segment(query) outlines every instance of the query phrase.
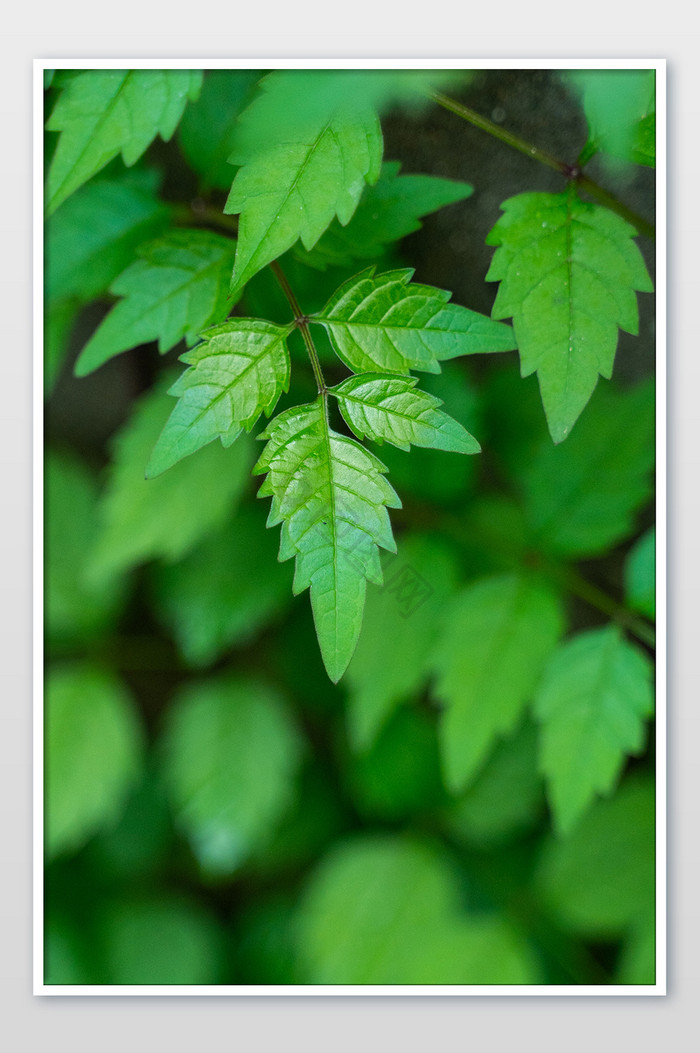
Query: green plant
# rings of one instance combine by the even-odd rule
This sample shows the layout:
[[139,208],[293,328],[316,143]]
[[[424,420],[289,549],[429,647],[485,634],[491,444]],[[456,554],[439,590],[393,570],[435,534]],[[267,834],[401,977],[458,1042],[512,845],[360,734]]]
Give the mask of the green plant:
[[[58,758],[47,801],[49,976],[83,975],[98,983],[129,983],[125,960],[188,907],[179,900],[154,921],[134,889],[145,874],[155,896],[188,888],[194,909],[222,910],[226,889],[253,888],[251,920],[233,919],[242,962],[229,962],[211,916],[194,925],[191,982],[436,983],[650,982],[653,977],[653,828],[619,864],[636,889],[603,933],[573,915],[565,891],[570,857],[597,875],[586,824],[623,822],[627,799],[649,819],[653,765],[645,725],[652,712],[653,544],[650,540],[655,388],[643,369],[624,387],[611,380],[619,333],[640,331],[637,294],[653,291],[637,235],[651,243],[652,225],[623,202],[634,171],[653,165],[654,71],[574,71],[548,85],[588,127],[570,164],[512,134],[467,105],[480,80],[454,71],[59,71],[49,78],[46,303],[49,443],[47,521],[48,755]],[[483,279],[499,283],[493,304],[482,280],[468,281],[475,309],[406,265],[399,242],[421,238],[421,219],[451,210],[455,230],[468,229],[481,171],[467,169],[473,184],[439,174],[405,174],[383,147],[393,128],[428,128],[438,113],[450,121],[451,136],[488,133],[504,159],[512,149],[542,163],[563,185],[525,188],[485,213],[493,253]],[[64,388],[80,396],[105,375],[143,390],[113,436],[104,485],[93,474],[104,452],[54,424]],[[104,883],[94,898],[98,954],[80,946],[71,912],[71,867]],[[271,498],[267,526],[280,526],[279,556],[251,488],[251,476],[264,475],[257,497]],[[325,674],[321,672],[298,594],[308,589]],[[118,841],[142,847],[120,873]],[[85,738],[74,764],[67,745],[73,729]],[[152,353],[181,352],[182,372]],[[535,922],[517,906],[515,886],[526,894]],[[101,299],[110,305],[97,320],[88,306]],[[90,721],[80,716],[88,697],[97,700]],[[456,274],[457,255],[445,249],[448,273]],[[594,940],[608,940],[601,966]],[[357,895],[368,885],[367,917]],[[200,964],[209,939],[212,968]]]

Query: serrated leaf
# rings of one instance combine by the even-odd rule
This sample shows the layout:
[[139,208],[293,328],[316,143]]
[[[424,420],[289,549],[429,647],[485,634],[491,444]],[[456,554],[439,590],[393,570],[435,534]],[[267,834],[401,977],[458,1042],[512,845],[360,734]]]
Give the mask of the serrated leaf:
[[458,878],[446,856],[415,838],[359,836],[332,850],[313,875],[305,893],[298,923],[299,954],[307,982],[317,984],[492,984],[537,982],[536,972],[522,944],[502,918],[492,915],[472,916],[461,910]]
[[545,844],[535,877],[534,886],[547,909],[566,930],[592,938],[607,939],[621,935],[655,912],[655,795],[653,782],[644,776],[626,780],[613,798],[597,801],[568,838],[563,839],[553,834]]
[[[595,150],[600,149],[612,158],[629,161],[637,160],[638,139],[641,122],[655,114],[655,70],[611,69],[569,70],[566,77],[582,95],[584,109],[589,129],[589,143]],[[654,151],[650,158],[639,163],[654,163]]]
[[233,511],[247,484],[252,457],[252,441],[243,435],[229,451],[217,444],[208,446],[193,458],[185,460],[159,479],[145,480],[145,468],[154,445],[165,423],[171,403],[165,392],[173,377],[167,374],[161,383],[137,402],[131,416],[113,440],[113,459],[100,502],[100,526],[90,558],[90,573],[99,581],[119,570],[124,570],[153,558],[176,560],[197,544],[208,532],[218,529]]
[[313,403],[286,411],[273,420],[260,438],[268,439],[265,449],[254,470],[254,474],[269,473],[258,494],[273,497],[268,526],[282,523],[280,560],[296,556],[294,591],[296,595],[308,587],[321,651],[329,677],[335,682],[340,679],[354,651],[361,626],[367,580],[382,583],[379,547],[396,551],[386,507],[400,507],[400,501],[384,476],[385,468],[379,460],[354,441],[331,430],[325,402],[321,397]]
[[159,439],[147,466],[147,476],[152,479],[185,457],[218,438],[228,448],[244,430],[249,432],[263,412],[269,417],[283,391],[289,390],[290,366],[287,338],[292,328],[254,319],[235,318],[204,333],[202,343],[180,358],[191,367],[175,383],[168,393],[179,398]]
[[45,460],[45,603],[44,614],[46,635],[49,641],[70,640],[87,641],[95,638],[113,621],[124,599],[125,583],[120,575],[95,584],[86,575],[86,556],[93,541],[97,525],[98,482],[89,470],[78,458],[48,450]]
[[651,498],[653,490],[652,470],[654,462],[655,395],[653,381],[648,380],[625,392],[606,387],[596,392],[590,408],[569,440],[562,446],[555,447],[546,439],[522,471],[520,485],[524,493],[526,517],[534,539],[539,547],[567,556],[592,556],[600,554],[634,532],[635,515]]
[[457,560],[452,550],[436,536],[404,536],[398,555],[383,558],[384,582],[382,588],[369,588],[363,624],[356,649],[347,671],[348,708],[347,721],[352,748],[363,751],[369,748],[394,710],[420,692],[429,678],[432,648],[441,630],[444,610],[455,587],[458,575]]
[[241,646],[256,636],[291,600],[291,568],[277,563],[275,539],[266,531],[262,509],[245,507],[240,509],[224,529],[208,537],[190,554],[173,566],[159,565],[153,568],[154,612],[173,635],[186,661],[195,666],[209,665],[233,646]]
[[533,712],[540,725],[540,767],[546,779],[547,793],[557,830],[562,834],[568,834],[597,795],[608,795],[614,788],[626,757],[641,752],[645,738],[645,719],[653,712],[652,664],[645,654],[625,640],[615,625],[580,633],[560,645],[547,663],[534,699]]
[[625,592],[628,603],[633,609],[642,613],[651,619],[655,619],[656,567],[656,537],[655,528],[651,527],[635,544],[628,554],[624,567]]
[[120,153],[127,167],[135,163],[158,134],[167,141],[173,134],[188,101],[196,98],[201,87],[202,72],[197,70],[101,70],[84,70],[66,84],[47,123],[47,130],[61,133],[48,173],[46,191],[46,208],[50,214],[70,195]]
[[449,303],[451,292],[409,281],[414,273],[411,269],[395,270],[377,276],[371,268],[344,282],[320,312],[309,319],[324,326],[339,357],[355,372],[384,372],[404,374],[412,369],[438,373],[440,361],[467,354],[509,351],[516,346],[511,328],[461,306]]
[[108,904],[100,919],[100,928],[107,982],[111,985],[195,985],[220,983],[225,950],[217,917],[198,900],[188,895],[175,894],[159,889],[157,894],[127,895]]
[[236,295],[255,273],[287,251],[300,237],[305,249],[311,249],[336,215],[342,224],[348,222],[356,208],[365,182],[373,183],[379,176],[383,144],[378,117],[372,105],[357,99],[348,91],[318,91],[320,71],[275,71],[261,82],[262,93],[242,114],[230,161],[240,166],[224,209],[227,214],[239,214],[238,245],[231,289]]
[[197,101],[187,107],[179,126],[177,138],[181,149],[190,166],[203,180],[203,188],[214,187],[224,190],[229,190],[234,170],[228,159],[234,146],[237,123],[242,109],[250,100],[250,95],[259,76],[259,71],[240,69],[212,69],[205,71],[202,89]]
[[192,684],[179,692],[169,710],[162,748],[165,779],[174,809],[176,823],[187,838],[204,872],[214,875],[232,874],[274,831],[292,803],[302,750],[301,740],[282,699],[276,692],[259,681],[229,678]]
[[127,795],[139,776],[142,764],[143,732],[135,707],[125,687],[111,674],[86,664],[54,669],[47,678],[45,707],[45,847],[48,858],[75,850],[99,830],[115,823],[125,803]]
[[545,662],[563,631],[564,619],[557,595],[536,580],[518,574],[483,579],[463,590],[452,602],[446,616],[446,625],[434,655],[435,680],[434,696],[445,708],[439,728],[442,761],[447,786],[454,792],[461,792],[479,771],[498,738],[513,730],[530,700]]
[[114,356],[141,344],[158,341],[160,354],[164,354],[183,339],[191,346],[199,338],[202,330],[225,317],[234,305],[228,295],[228,277],[235,245],[231,239],[212,232],[200,230],[174,230],[136,250],[138,257],[111,285],[110,292],[124,298],[111,310],[83,349],[75,367],[76,376],[85,376]]
[[384,162],[380,176],[375,185],[365,187],[357,209],[348,224],[343,226],[336,218],[313,248],[308,252],[297,246],[295,253],[302,263],[323,270],[330,266],[350,267],[355,260],[373,260],[381,255],[389,245],[422,228],[419,219],[447,205],[464,200],[473,193],[473,187],[467,183],[425,175],[399,175],[400,162]]
[[132,170],[113,178],[101,178],[81,188],[50,217],[46,225],[46,259],[45,270],[46,294],[49,302],[72,296],[85,304],[105,292],[113,281],[132,261],[137,246],[163,232],[170,221],[170,208],[156,197],[156,173]]
[[380,444],[387,442],[406,451],[411,445],[467,454],[476,453],[482,448],[463,426],[438,408],[442,404],[441,400],[416,388],[417,378],[391,375],[365,373],[350,378],[328,391],[337,398],[344,418],[360,440],[366,436]]
[[498,246],[486,278],[500,283],[491,314],[498,319],[512,317],[520,356],[523,377],[536,371],[551,437],[558,444],[568,435],[594,390],[599,375],[611,379],[619,328],[636,336],[638,329],[638,311],[635,291],[654,291],[640,251],[633,240],[637,230],[603,206],[582,202],[570,189],[560,194],[530,193],[518,195],[502,203],[504,214],[487,236],[487,243]]

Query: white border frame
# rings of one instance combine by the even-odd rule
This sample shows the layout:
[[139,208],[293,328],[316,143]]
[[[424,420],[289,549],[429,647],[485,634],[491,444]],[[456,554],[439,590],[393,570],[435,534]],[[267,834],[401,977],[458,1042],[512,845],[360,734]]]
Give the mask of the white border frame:
[[[556,996],[664,996],[667,992],[667,872],[667,638],[667,286],[666,60],[637,58],[603,59],[499,59],[471,58],[461,64],[453,58],[262,58],[194,59],[118,58],[34,59],[33,166],[33,532],[33,994],[44,996],[192,996],[399,996],[521,997]],[[43,221],[43,74],[45,69],[223,69],[326,68],[375,69],[654,69],[656,73],[656,508],[656,591],[657,601],[656,704],[656,979],[655,985],[154,985],[50,985],[44,984],[43,911],[44,888],[43,831],[44,728],[43,495],[44,456]]]

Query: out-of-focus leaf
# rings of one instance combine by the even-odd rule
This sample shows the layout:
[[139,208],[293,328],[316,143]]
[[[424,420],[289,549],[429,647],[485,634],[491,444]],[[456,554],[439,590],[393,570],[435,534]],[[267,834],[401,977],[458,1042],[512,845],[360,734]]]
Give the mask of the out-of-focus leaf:
[[50,214],[70,195],[120,153],[127,166],[134,165],[157,135],[167,141],[172,136],[188,101],[196,98],[201,88],[202,71],[137,69],[127,70],[96,69],[82,71],[66,83],[47,123],[47,130],[61,133],[49,170],[46,189],[46,208]]
[[303,901],[298,925],[301,966],[310,984],[487,984],[536,982],[535,972],[525,948],[498,916],[471,917],[460,909],[460,887],[449,860],[424,843],[406,838],[361,836],[333,849],[312,876]]
[[69,342],[80,307],[79,303],[74,298],[46,304],[44,315],[44,393],[46,398],[50,395],[62,370],[69,346]]
[[167,864],[167,853],[174,839],[174,832],[167,800],[160,779],[149,765],[143,777],[128,797],[122,814],[116,826],[100,832],[93,840],[90,846],[91,859],[111,878],[123,881],[133,879],[141,880]]
[[113,281],[132,262],[136,246],[164,232],[170,219],[170,208],[157,197],[158,174],[150,170],[133,169],[109,178],[105,176],[83,187],[46,222],[46,259],[45,276],[47,296],[50,302],[73,296],[82,303],[87,303],[104,293]]
[[52,917],[48,913],[44,930],[44,984],[49,985],[64,985],[68,986],[90,984],[94,979],[81,942],[80,935],[68,924]]
[[384,560],[385,583],[382,587],[369,589],[363,626],[355,653],[345,676],[349,694],[347,719],[350,741],[354,749],[366,750],[396,707],[421,691],[429,678],[431,650],[441,630],[444,611],[456,584],[457,570],[455,555],[446,543],[433,535],[403,537],[397,555]]
[[271,414],[281,394],[290,387],[290,366],[287,342],[291,326],[282,327],[266,321],[237,318],[207,330],[202,343],[180,358],[189,366],[168,392],[179,399],[165,426],[147,466],[147,475],[152,479],[183,458],[219,438],[225,447],[229,447],[244,430],[250,431],[262,413]]
[[247,484],[252,460],[252,440],[243,435],[228,451],[218,444],[212,444],[176,466],[161,478],[146,480],[145,469],[154,445],[165,423],[172,404],[166,393],[173,376],[165,375],[162,383],[150,391],[136,404],[131,416],[113,441],[113,460],[100,504],[101,523],[92,554],[90,572],[96,580],[155,558],[173,561],[185,554],[212,531],[220,528],[225,519],[232,514]]
[[309,319],[324,326],[339,357],[355,372],[385,372],[403,374],[416,370],[436,373],[440,371],[439,362],[467,354],[500,352],[513,349],[516,345],[512,328],[466,308],[450,302],[451,292],[412,282],[413,269],[403,269],[375,275],[373,267],[351,278],[340,287],[321,311]]
[[208,537],[193,551],[176,564],[153,567],[153,594],[156,613],[173,634],[186,661],[195,666],[205,666],[216,660],[230,648],[248,643],[291,602],[291,569],[277,561],[277,544],[273,535],[265,529],[265,518],[262,507],[242,507],[224,528]]
[[545,441],[523,475],[522,480],[527,518],[538,545],[562,555],[579,557],[598,555],[623,540],[633,532],[636,512],[646,504],[652,495],[652,469],[654,462],[654,385],[650,379],[623,393],[607,387],[597,391],[588,411],[569,440],[559,448]]
[[113,576],[96,585],[86,574],[86,555],[93,540],[97,524],[98,483],[89,469],[73,455],[48,451],[45,461],[45,629],[49,640],[77,639],[84,642],[100,634],[114,619],[121,607],[125,592],[123,577]]
[[655,149],[649,150],[648,143],[640,152],[640,134],[642,124],[655,116],[655,70],[613,69],[568,70],[567,78],[583,96],[583,105],[589,129],[588,143],[592,149],[599,150],[616,159],[654,165]]
[[653,783],[649,778],[628,778],[614,797],[598,801],[582,819],[570,836],[564,839],[552,835],[545,844],[536,877],[536,885],[542,902],[559,923],[568,930],[593,938],[605,939],[619,936],[654,915],[655,905],[655,799]]
[[451,835],[467,845],[479,848],[491,848],[516,838],[533,827],[544,811],[544,796],[542,780],[537,768],[537,738],[535,726],[528,722],[518,732],[497,744],[491,756],[478,777],[445,813],[445,822]]
[[260,438],[268,440],[253,473],[268,473],[258,496],[272,496],[268,527],[281,522],[280,560],[296,557],[294,588],[295,595],[309,587],[319,645],[329,677],[335,683],[341,678],[354,651],[361,627],[367,581],[382,583],[379,548],[396,551],[387,509],[400,506],[399,499],[385,477],[385,465],[357,443],[331,430],[325,401],[320,397],[313,403],[290,409],[275,417]]
[[645,719],[653,712],[653,668],[646,654],[624,640],[617,627],[612,626],[580,633],[561,644],[548,661],[534,699],[533,713],[540,724],[540,766],[547,781],[547,794],[558,832],[568,834],[597,794],[608,795],[614,787],[627,755],[641,752],[645,738]]
[[655,599],[656,595],[655,580],[655,559],[656,541],[655,528],[651,527],[635,544],[629,553],[625,562],[624,571],[626,600],[630,606],[650,618],[655,619]]
[[387,245],[397,241],[421,228],[420,218],[448,205],[465,199],[473,193],[473,187],[467,183],[425,175],[399,175],[399,162],[384,162],[377,183],[364,189],[359,205],[349,223],[343,227],[336,219],[311,251],[307,252],[297,246],[295,253],[301,262],[322,270],[329,266],[350,267],[355,260],[375,260],[383,254]]
[[349,766],[349,784],[358,809],[366,818],[390,821],[411,820],[433,810],[445,800],[445,792],[442,785],[434,720],[417,710],[404,708],[395,713],[380,733],[369,751],[352,759]]
[[191,684],[179,692],[170,708],[162,747],[164,774],[177,822],[205,873],[216,877],[233,873],[253,851],[272,835],[293,802],[302,747],[301,740],[283,699],[269,687],[255,680],[225,678]]
[[157,341],[162,355],[184,339],[189,346],[195,343],[204,329],[226,317],[233,305],[228,296],[227,282],[235,245],[231,239],[210,231],[173,230],[161,238],[143,245],[137,252],[138,258],[111,284],[110,292],[123,298],[110,311],[83,349],[74,368],[77,376],[87,375],[113,357],[136,346]]
[[533,693],[539,676],[564,627],[564,618],[558,596],[536,579],[521,575],[486,577],[456,595],[445,615],[445,626],[435,650],[433,661],[436,677],[433,696],[445,707],[439,730],[441,753],[446,784],[454,793],[463,790],[478,772],[498,738],[514,729]]
[[157,896],[125,897],[112,903],[105,909],[101,922],[101,937],[103,942],[108,983],[114,985],[195,985],[220,983],[223,957],[222,935],[214,915],[193,898],[160,892]]
[[130,696],[123,685],[112,675],[86,664],[56,668],[48,677],[46,687],[45,749],[47,759],[45,781],[45,847],[48,858],[75,850],[99,830],[114,825],[122,812],[128,793],[138,778],[142,766],[143,732]]
[[179,126],[177,136],[180,147],[191,168],[201,177],[204,189],[212,187],[228,191],[234,174],[234,169],[228,161],[234,145],[237,121],[242,109],[248,104],[260,71],[239,69],[213,69],[205,71],[203,85],[199,98],[187,107]]
[[279,893],[269,897],[260,896],[238,917],[235,934],[237,977],[241,983],[266,985],[296,984],[300,982],[297,972],[294,937],[294,925],[296,918],[296,897]]
[[622,985],[653,985],[656,981],[656,929],[654,913],[650,912],[641,920],[639,925],[632,929],[624,942],[620,959],[615,977],[615,982]]
[[536,371],[551,437],[557,444],[566,438],[591,396],[600,376],[611,379],[619,329],[637,335],[639,322],[636,291],[652,292],[653,286],[641,254],[633,239],[638,231],[604,206],[580,201],[571,187],[561,194],[526,193],[510,198],[501,205],[505,213],[487,236],[487,243],[498,246],[486,278],[500,283],[492,311],[494,319],[512,318],[524,377]]

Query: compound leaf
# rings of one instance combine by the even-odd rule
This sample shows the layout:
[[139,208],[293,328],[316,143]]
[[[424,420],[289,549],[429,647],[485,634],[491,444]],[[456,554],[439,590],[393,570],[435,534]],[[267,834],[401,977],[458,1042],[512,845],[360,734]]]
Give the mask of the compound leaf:
[[655,70],[602,69],[598,70],[573,70],[568,72],[567,79],[582,93],[583,105],[589,129],[588,150],[601,150],[614,159],[636,162],[653,166],[655,162],[655,140],[647,135],[650,125],[655,128]]
[[309,319],[325,326],[337,355],[355,372],[384,372],[404,374],[412,369],[438,373],[440,361],[467,354],[507,351],[516,347],[512,328],[461,306],[449,303],[451,292],[410,282],[414,270],[402,269],[375,275],[373,267],[344,282],[320,312]]
[[656,540],[655,527],[652,526],[636,543],[628,554],[624,567],[625,592],[628,603],[633,609],[642,613],[651,619],[655,619],[655,598],[656,594],[655,571]]
[[45,274],[47,299],[52,302],[68,297],[87,303],[104,293],[113,281],[132,261],[137,246],[161,233],[170,221],[170,209],[156,197],[156,182],[155,173],[132,170],[112,179],[100,178],[81,188],[50,217],[46,225],[46,261]]
[[305,249],[311,249],[336,215],[342,224],[349,221],[357,205],[365,182],[374,183],[379,175],[383,145],[379,119],[373,106],[348,91],[324,91],[316,71],[274,71],[261,82],[262,94],[242,113],[230,161],[240,166],[224,209],[227,214],[239,214],[238,246],[232,280],[232,293],[237,295],[251,276],[288,250],[300,237]]
[[614,786],[627,756],[641,752],[645,737],[645,719],[653,712],[652,664],[644,653],[624,640],[615,625],[580,633],[560,645],[552,655],[545,669],[534,699],[534,715],[540,723],[540,767],[546,779],[547,793],[557,829],[567,835],[598,794],[609,794]]
[[499,736],[506,735],[514,729],[533,693],[541,671],[563,630],[563,615],[558,597],[544,585],[525,576],[510,575],[483,579],[468,587],[456,596],[449,608],[446,623],[434,656],[435,679],[434,696],[445,707],[439,729],[442,760],[447,786],[454,792],[461,792],[479,771]]
[[234,170],[228,159],[234,146],[238,119],[243,108],[248,103],[255,84],[259,76],[259,71],[240,69],[212,69],[205,72],[203,86],[198,99],[186,108],[178,129],[177,138],[183,154],[194,171],[201,177],[204,189],[211,187],[226,190],[230,188]]
[[269,473],[258,494],[273,497],[268,526],[282,523],[280,560],[296,556],[294,591],[295,595],[309,587],[317,635],[327,673],[335,683],[340,679],[354,651],[361,626],[367,580],[380,584],[382,577],[378,546],[396,551],[386,507],[400,507],[400,501],[384,476],[385,466],[355,441],[336,433],[330,428],[325,401],[320,397],[313,403],[286,411],[274,419],[260,437],[268,441],[253,474]]
[[163,384],[153,389],[137,403],[131,416],[113,441],[113,460],[99,506],[100,526],[90,561],[90,574],[100,581],[117,570],[123,570],[153,558],[178,559],[230,516],[247,483],[252,457],[252,440],[243,441],[243,437],[228,451],[218,444],[208,446],[195,457],[182,462],[161,478],[146,481],[145,470],[149,456],[164,425],[170,406],[165,390],[173,378],[167,375]]
[[255,680],[227,678],[192,684],[179,692],[171,706],[162,744],[165,781],[173,804],[176,823],[187,838],[204,871],[219,875],[230,874],[270,837],[292,803],[303,744],[282,699],[274,690]]
[[583,202],[569,190],[561,194],[523,193],[503,202],[504,214],[487,236],[487,243],[497,246],[486,280],[501,281],[492,312],[494,319],[512,317],[524,376],[536,371],[550,434],[556,444],[566,438],[592,394],[599,376],[611,378],[619,328],[636,336],[638,329],[638,309],[635,291],[654,291],[640,251],[632,240],[637,230],[603,206]]
[[297,246],[295,253],[300,260],[310,266],[323,270],[327,267],[350,267],[355,260],[372,260],[382,255],[388,245],[401,239],[421,228],[420,218],[445,206],[465,199],[473,193],[473,187],[467,183],[426,175],[399,175],[399,162],[384,162],[380,176],[375,185],[365,187],[359,204],[349,223],[344,227],[336,218],[312,250],[307,252]]
[[188,101],[196,99],[202,84],[202,72],[183,70],[104,70],[85,70],[67,82],[47,123],[47,130],[61,133],[48,173],[46,191],[46,207],[49,214],[70,195],[120,153],[127,167],[135,163],[158,134],[167,142],[173,134]]
[[180,358],[191,367],[180,376],[168,393],[180,397],[157,443],[147,467],[147,476],[152,479],[183,458],[218,438],[228,448],[244,430],[249,431],[264,411],[269,416],[283,391],[289,390],[290,364],[286,340],[292,327],[254,319],[236,318],[206,331],[203,342]]
[[228,295],[228,276],[234,253],[234,242],[224,236],[203,230],[173,230],[163,237],[137,249],[138,258],[111,285],[110,292],[124,298],[114,306],[85,346],[76,364],[75,373],[79,376],[86,375],[116,355],[141,344],[157,340],[162,355],[184,338],[189,345],[195,343],[203,329],[225,317],[233,304]]
[[647,503],[653,492],[652,470],[654,462],[655,393],[653,381],[648,380],[623,393],[607,386],[596,392],[589,410],[565,445],[556,447],[545,439],[520,474],[528,525],[538,546],[565,556],[593,556],[603,552],[633,533],[636,513]]
[[400,449],[409,450],[411,445],[467,454],[480,452],[479,444],[462,425],[438,408],[443,401],[425,392],[416,389],[417,379],[412,377],[365,373],[350,378],[329,390],[338,400],[344,418],[358,438],[362,439],[366,436],[380,444],[388,442]]
[[49,858],[78,848],[97,831],[116,822],[141,771],[144,736],[132,699],[122,684],[111,674],[86,664],[55,668],[48,676],[46,690],[45,750],[49,761],[46,770],[45,807],[46,830],[45,837],[46,854]]

